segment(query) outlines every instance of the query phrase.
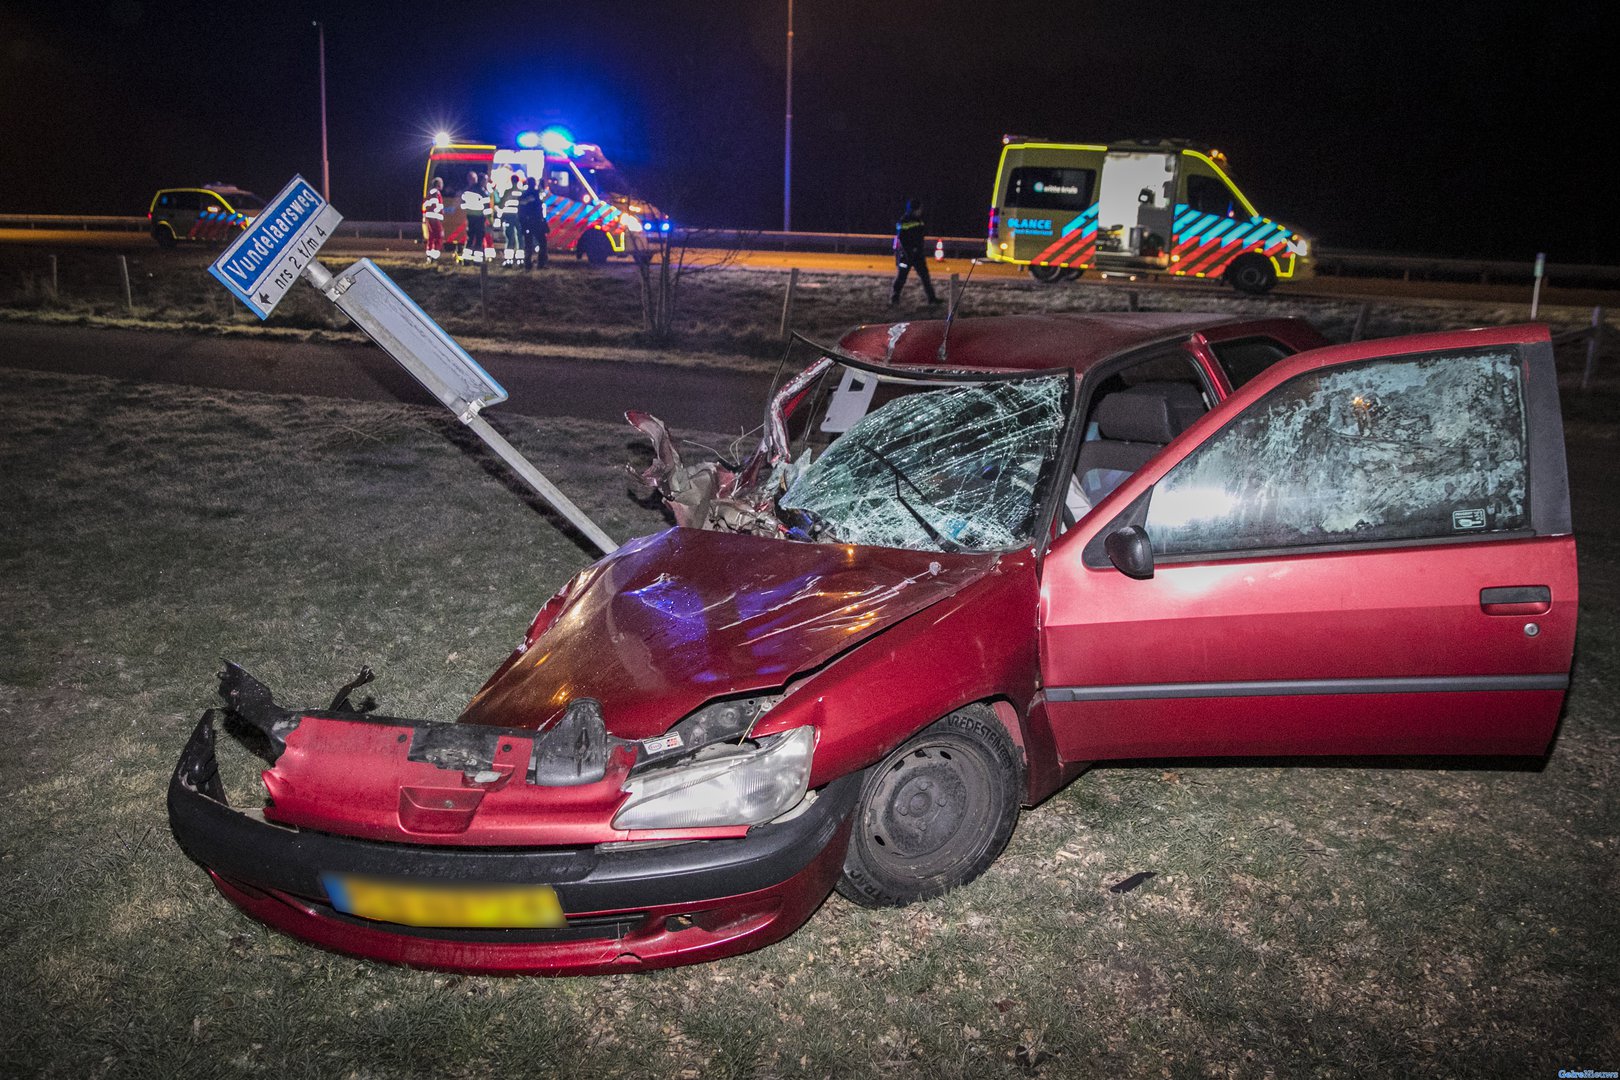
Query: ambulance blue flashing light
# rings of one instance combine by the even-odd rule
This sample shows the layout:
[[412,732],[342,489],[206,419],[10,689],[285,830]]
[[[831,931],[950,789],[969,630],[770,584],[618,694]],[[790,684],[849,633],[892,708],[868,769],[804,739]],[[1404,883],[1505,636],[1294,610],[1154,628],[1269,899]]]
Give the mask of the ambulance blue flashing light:
[[533,131],[525,131],[517,134],[516,141],[519,147],[526,149],[532,149],[542,144],[542,137],[540,133]]
[[539,133],[537,139],[540,146],[549,152],[556,153],[566,153],[573,145],[573,140],[570,132],[563,128],[557,127],[550,127]]

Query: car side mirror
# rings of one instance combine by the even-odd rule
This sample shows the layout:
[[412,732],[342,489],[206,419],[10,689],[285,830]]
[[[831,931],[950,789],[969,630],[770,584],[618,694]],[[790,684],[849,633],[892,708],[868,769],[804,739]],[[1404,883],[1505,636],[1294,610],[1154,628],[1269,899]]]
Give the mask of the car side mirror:
[[1140,525],[1129,525],[1108,535],[1104,543],[1105,552],[1116,569],[1134,579],[1148,579],[1154,577],[1154,558],[1150,538]]

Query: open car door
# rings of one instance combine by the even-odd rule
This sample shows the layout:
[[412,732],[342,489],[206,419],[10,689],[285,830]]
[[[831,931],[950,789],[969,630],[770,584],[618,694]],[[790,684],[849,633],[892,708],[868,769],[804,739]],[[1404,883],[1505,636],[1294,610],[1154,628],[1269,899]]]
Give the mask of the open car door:
[[1410,754],[1543,754],[1555,729],[1570,672],[1578,595],[1561,422],[1550,341],[1544,326],[1521,326],[1365,342],[1303,353],[1268,368],[1184,433],[1055,542],[1042,567],[1041,630],[1043,693],[1062,759],[1078,761],[1181,755]]

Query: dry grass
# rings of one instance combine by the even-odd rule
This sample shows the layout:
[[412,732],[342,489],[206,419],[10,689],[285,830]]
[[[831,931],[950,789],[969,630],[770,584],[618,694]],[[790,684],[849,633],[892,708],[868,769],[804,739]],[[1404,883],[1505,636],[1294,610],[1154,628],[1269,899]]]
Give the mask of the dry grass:
[[[240,659],[291,701],[320,700],[364,661],[380,671],[374,694],[391,713],[451,717],[553,589],[590,558],[439,412],[0,371],[0,736],[0,857],[7,900],[0,912],[0,1059],[8,1076],[481,1076],[499,1072],[582,1077],[1553,1075],[1561,1068],[1613,1068],[1620,1057],[1616,681],[1620,526],[1606,472],[1587,463],[1614,459],[1613,397],[1584,400],[1570,429],[1585,591],[1577,677],[1557,749],[1542,771],[1160,765],[1095,771],[1023,819],[1007,853],[979,883],[911,909],[871,913],[832,898],[799,935],[760,953],[693,969],[586,980],[462,978],[341,959],[278,936],[234,912],[168,838],[162,795],[175,754],[210,694],[219,655]],[[618,537],[659,527],[660,514],[629,499],[620,467],[642,453],[628,428],[502,417],[506,434]],[[1144,869],[1159,875],[1124,895],[1106,887]]]
[[[620,260],[599,268],[562,257],[543,273],[490,272],[482,300],[479,275],[469,268],[426,267],[409,257],[381,256],[376,260],[436,319],[474,351],[567,350],[579,355],[730,368],[769,366],[781,353],[780,321],[787,278],[785,272],[713,265],[686,276],[680,288],[674,334],[667,341],[644,332],[635,268]],[[39,248],[0,245],[0,317],[130,327],[181,328],[203,333],[360,338],[312,288],[295,287],[267,325],[250,314],[205,273],[213,253],[192,248],[170,253],[138,247],[129,257],[134,310],[125,307],[116,253],[72,248],[58,255],[59,291],[51,293],[47,253]],[[962,317],[1031,312],[1119,310],[1134,302],[1143,310],[1200,310],[1308,318],[1334,341],[1349,340],[1359,317],[1364,337],[1524,321],[1522,304],[1367,300],[1335,298],[1298,294],[1246,299],[1223,287],[1175,283],[1124,288],[1088,280],[1053,287],[1019,279],[980,278],[969,285]],[[908,304],[887,308],[888,279],[869,275],[807,272],[800,275],[792,327],[816,340],[833,340],[855,323],[943,315],[943,309],[912,306],[921,292],[907,290]],[[1590,310],[1548,307],[1543,315],[1558,331],[1586,326]],[[345,255],[327,259],[333,268],[347,264]],[[722,256],[699,252],[698,260],[714,261]]]

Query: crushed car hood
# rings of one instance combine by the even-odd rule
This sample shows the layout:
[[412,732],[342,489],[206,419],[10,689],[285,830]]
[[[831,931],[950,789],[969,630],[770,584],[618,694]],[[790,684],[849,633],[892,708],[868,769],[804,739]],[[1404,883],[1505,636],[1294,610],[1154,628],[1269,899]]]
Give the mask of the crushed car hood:
[[956,592],[993,570],[998,554],[955,554],[795,541],[677,528],[629,543],[582,573],[560,595],[560,607],[541,635],[502,668],[464,710],[462,722],[533,729],[549,724],[576,697],[598,700],[610,733],[626,739],[650,738],[713,698],[781,687],[796,673],[818,666],[854,644]]

